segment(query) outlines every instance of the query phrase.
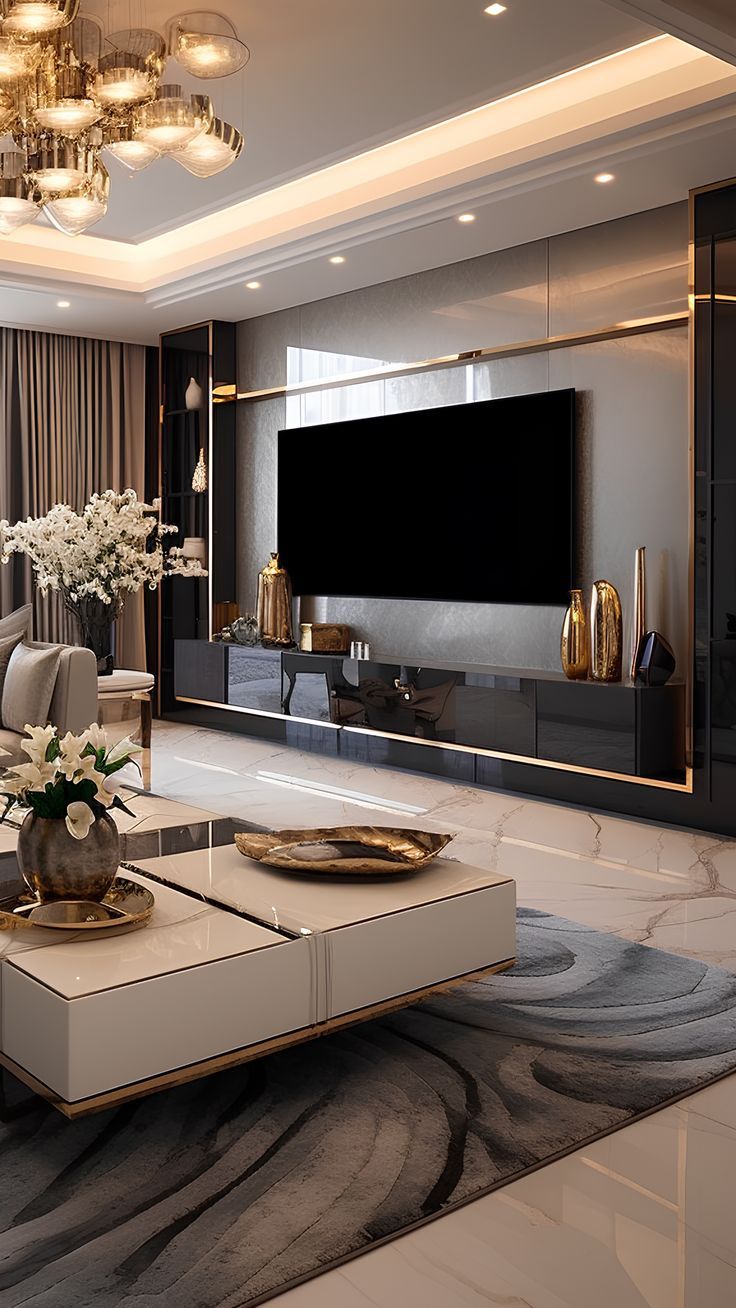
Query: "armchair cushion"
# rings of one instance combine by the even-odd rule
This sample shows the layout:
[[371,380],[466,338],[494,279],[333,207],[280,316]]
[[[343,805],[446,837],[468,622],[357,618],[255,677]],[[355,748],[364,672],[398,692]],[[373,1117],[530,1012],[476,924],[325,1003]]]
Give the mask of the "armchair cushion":
[[15,649],[11,655],[2,691],[2,724],[5,729],[22,733],[26,724],[43,726],[47,722],[55,686],[61,654],[61,647],[55,646],[47,647],[21,643]]

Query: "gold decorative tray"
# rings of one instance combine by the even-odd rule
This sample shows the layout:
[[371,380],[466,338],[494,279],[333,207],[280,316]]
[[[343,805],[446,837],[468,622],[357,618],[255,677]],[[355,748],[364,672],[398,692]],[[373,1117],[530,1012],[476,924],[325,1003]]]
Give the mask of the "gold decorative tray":
[[269,833],[236,833],[234,839],[238,850],[244,855],[275,868],[298,873],[339,875],[406,875],[423,869],[454,839],[454,835],[413,830],[372,827],[340,827],[305,830],[287,830]]
[[39,928],[87,934],[91,936],[107,935],[144,926],[150,920],[155,904],[154,895],[143,886],[118,875],[110,890],[101,902],[70,900],[41,903],[30,895],[22,895],[0,901],[0,931]]

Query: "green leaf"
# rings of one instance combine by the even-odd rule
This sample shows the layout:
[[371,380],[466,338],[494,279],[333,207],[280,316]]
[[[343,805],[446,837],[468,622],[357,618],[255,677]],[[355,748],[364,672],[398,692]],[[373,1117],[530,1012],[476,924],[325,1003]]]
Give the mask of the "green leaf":
[[45,761],[48,763],[54,762],[59,758],[61,751],[60,740],[59,742],[58,736],[54,736],[48,745],[45,757]]
[[137,815],[129,809],[119,795],[116,795],[110,807],[124,812],[129,816],[135,818]]

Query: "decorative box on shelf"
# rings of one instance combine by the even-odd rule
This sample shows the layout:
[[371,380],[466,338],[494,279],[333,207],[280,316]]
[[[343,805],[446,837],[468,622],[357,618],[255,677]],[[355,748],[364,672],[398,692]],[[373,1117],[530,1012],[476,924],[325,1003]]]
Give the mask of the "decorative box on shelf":
[[307,623],[300,625],[300,648],[303,653],[347,653],[350,647],[351,631],[350,626],[343,624]]

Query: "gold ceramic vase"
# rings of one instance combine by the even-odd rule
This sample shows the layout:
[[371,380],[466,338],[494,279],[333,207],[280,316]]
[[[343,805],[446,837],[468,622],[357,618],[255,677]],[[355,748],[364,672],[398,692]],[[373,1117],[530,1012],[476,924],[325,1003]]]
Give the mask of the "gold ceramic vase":
[[615,587],[605,579],[594,582],[592,591],[590,612],[591,674],[594,680],[604,682],[616,682],[621,680],[623,634],[622,609],[619,595]]
[[589,668],[589,650],[588,623],[581,589],[573,589],[570,593],[570,604],[564,618],[561,637],[561,664],[566,677],[572,680],[587,679]]
[[278,554],[273,552],[269,562],[259,575],[257,612],[258,626],[263,644],[285,647],[291,647],[294,643],[292,620],[292,596],[290,580],[286,571],[280,564]]

